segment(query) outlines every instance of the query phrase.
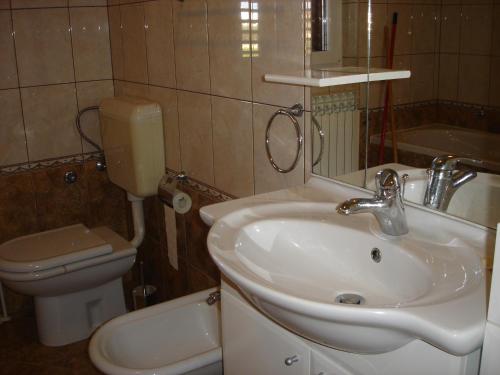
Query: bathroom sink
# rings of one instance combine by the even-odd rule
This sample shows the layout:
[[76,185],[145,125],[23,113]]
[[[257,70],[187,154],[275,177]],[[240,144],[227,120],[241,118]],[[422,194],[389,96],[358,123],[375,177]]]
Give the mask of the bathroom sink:
[[208,248],[213,259],[224,274],[235,283],[254,305],[271,318],[295,333],[321,344],[345,351],[361,353],[381,353],[394,350],[418,338],[454,355],[465,355],[479,348],[482,342],[486,311],[486,285],[481,257],[481,243],[466,234],[455,232],[452,226],[442,226],[438,232],[424,220],[410,221],[410,234],[394,237],[382,234],[373,216],[366,214],[343,216],[335,213],[335,203],[289,202],[264,204],[240,209],[224,216],[213,225],[208,237]]
[[[476,178],[460,187],[456,192],[452,198],[446,213],[472,221],[491,228],[495,228],[500,219],[500,176],[486,173],[478,173]],[[428,178],[425,169],[418,169],[412,168],[404,170],[397,170],[400,175],[406,173],[409,177],[406,184],[404,198],[405,200],[419,204],[423,204]],[[370,177],[367,183],[367,188],[371,190],[375,189],[374,175]]]

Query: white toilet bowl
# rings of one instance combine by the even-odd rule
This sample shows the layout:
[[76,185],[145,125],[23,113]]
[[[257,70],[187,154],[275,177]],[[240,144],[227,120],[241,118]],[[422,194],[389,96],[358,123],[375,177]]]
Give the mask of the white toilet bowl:
[[202,375],[222,375],[222,350],[220,340],[220,303],[209,305],[205,302],[210,293],[216,291],[215,288],[193,294],[118,317],[105,324],[93,335],[89,347],[90,358],[97,368],[108,375],[168,375],[179,374]]
[[102,227],[90,230],[81,224],[70,226],[17,238],[0,245],[0,280],[8,287],[14,291],[34,297],[38,332],[40,341],[47,346],[60,346],[85,339],[100,325],[110,319],[126,313],[121,276],[131,268],[135,260],[136,250],[125,240],[108,228]]

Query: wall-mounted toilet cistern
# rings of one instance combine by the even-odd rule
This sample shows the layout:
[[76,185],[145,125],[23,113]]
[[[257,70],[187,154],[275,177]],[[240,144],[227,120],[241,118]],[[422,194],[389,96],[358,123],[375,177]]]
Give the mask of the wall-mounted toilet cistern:
[[402,196],[400,179],[396,171],[389,169],[383,169],[377,173],[375,178],[376,190],[375,195],[372,199],[364,198],[356,198],[345,201],[337,206],[337,212],[343,215],[348,215],[360,213],[372,213],[379,223],[383,233],[395,236],[402,235],[408,233],[408,229]]
[[442,155],[435,158],[432,162],[431,166],[427,171],[429,177],[426,190],[423,204],[427,207],[442,211],[446,211],[454,194],[461,186],[474,179],[477,175],[476,171],[471,170],[461,171],[457,170],[457,163],[465,163],[479,166],[483,165],[482,161],[478,160],[450,155]]

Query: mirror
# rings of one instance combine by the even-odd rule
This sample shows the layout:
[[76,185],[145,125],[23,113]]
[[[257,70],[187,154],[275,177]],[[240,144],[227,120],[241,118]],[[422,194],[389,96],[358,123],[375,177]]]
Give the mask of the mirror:
[[[455,169],[478,172],[475,178],[461,185],[456,183],[449,205],[444,212],[493,228],[500,222],[500,93],[498,73],[500,69],[500,19],[495,19],[492,4],[451,6],[437,1],[433,3],[410,2],[389,4],[351,3],[340,0],[312,0],[311,9],[322,9],[323,23],[327,23],[326,31],[312,33],[313,40],[319,35],[327,35],[327,49],[319,51],[312,49],[311,60],[312,67],[328,65],[339,66],[390,67],[410,70],[413,76],[409,79],[325,88],[311,88],[313,173],[373,190],[375,173],[384,166],[409,175],[405,189],[405,200],[423,205],[429,178],[427,171],[436,155],[453,155],[482,161],[481,167],[467,161],[456,164]],[[325,45],[314,41],[312,45]],[[457,180],[461,175],[453,174]]]

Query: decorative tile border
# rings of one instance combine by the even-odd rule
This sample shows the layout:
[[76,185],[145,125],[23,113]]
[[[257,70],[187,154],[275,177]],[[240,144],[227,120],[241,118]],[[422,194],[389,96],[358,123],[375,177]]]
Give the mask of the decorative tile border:
[[[393,105],[396,110],[400,109],[404,109],[421,107],[431,105],[446,105],[476,110],[479,111],[500,111],[500,108],[491,106],[476,104],[461,102],[445,100],[438,99],[440,100],[433,100],[418,102],[409,103]],[[368,110],[371,112],[380,112],[384,110],[382,106]]]
[[496,112],[500,111],[500,107],[489,106],[485,105],[475,104],[460,102],[445,100],[439,100],[438,99],[437,104],[450,106],[459,107],[476,110],[479,112],[496,111]]
[[[213,198],[220,201],[228,201],[236,198],[215,188],[211,186],[196,180],[188,176],[187,177],[187,185],[194,190],[203,193],[207,194]],[[169,177],[176,177],[179,173],[179,172],[166,168],[166,172]]]
[[13,165],[5,166],[0,166],[0,176],[6,176],[16,174],[29,172],[52,167],[57,167],[65,165],[74,164],[82,164],[88,161],[99,160],[104,156],[100,153],[97,152],[93,153],[72,155],[59,158],[43,160]]
[[[409,109],[428,106],[431,105],[436,105],[440,103],[440,101],[436,100],[428,100],[430,101],[425,101],[419,102],[409,103],[394,105],[394,109],[396,110],[405,109]],[[378,108],[373,108],[369,110],[370,113],[374,113],[381,112],[385,109],[382,107],[376,107]]]

